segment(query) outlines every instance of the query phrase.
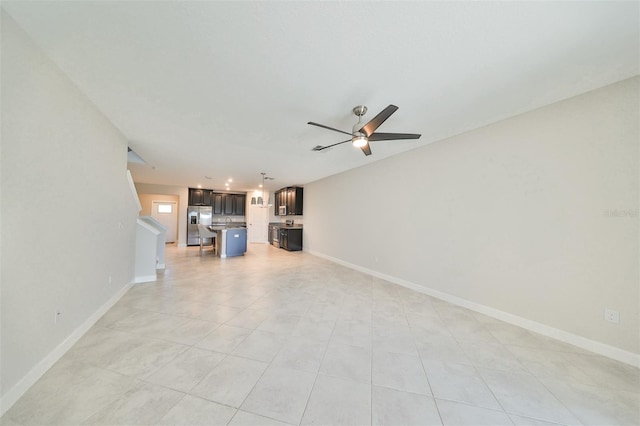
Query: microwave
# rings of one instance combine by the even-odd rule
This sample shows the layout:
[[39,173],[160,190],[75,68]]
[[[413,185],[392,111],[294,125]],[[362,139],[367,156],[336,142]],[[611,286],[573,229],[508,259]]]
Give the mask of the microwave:
[[279,206],[279,215],[284,215],[288,214],[286,212],[286,206]]

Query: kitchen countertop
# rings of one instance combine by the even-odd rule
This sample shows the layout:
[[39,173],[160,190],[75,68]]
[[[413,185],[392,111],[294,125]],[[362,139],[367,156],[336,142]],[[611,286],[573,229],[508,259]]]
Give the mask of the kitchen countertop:
[[219,231],[229,229],[246,228],[246,223],[238,222],[230,222],[228,223],[215,223],[211,225],[208,226],[209,229],[213,231]]
[[271,222],[273,223],[269,223],[269,226],[276,226],[281,229],[302,229],[304,225],[300,224],[288,225],[282,223],[276,222]]

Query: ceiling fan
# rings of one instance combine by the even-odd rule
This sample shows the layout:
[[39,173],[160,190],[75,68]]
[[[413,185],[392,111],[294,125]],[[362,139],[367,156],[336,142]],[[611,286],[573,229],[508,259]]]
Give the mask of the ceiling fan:
[[420,138],[421,134],[397,133],[375,133],[375,130],[395,112],[399,108],[394,105],[389,105],[371,120],[367,124],[362,123],[362,117],[367,113],[367,106],[357,106],[353,108],[353,112],[358,118],[358,122],[354,125],[351,133],[313,122],[308,122],[308,124],[349,135],[351,139],[326,146],[317,145],[311,150],[316,151],[321,151],[331,147],[349,142],[352,142],[353,146],[360,148],[366,156],[372,154],[369,143],[374,141],[391,140],[416,139]]

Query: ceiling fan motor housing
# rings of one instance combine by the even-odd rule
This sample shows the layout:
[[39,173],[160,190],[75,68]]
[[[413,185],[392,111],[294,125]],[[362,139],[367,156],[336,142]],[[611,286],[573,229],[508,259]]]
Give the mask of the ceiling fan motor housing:
[[360,105],[353,108],[353,112],[356,116],[361,117],[365,115],[367,111],[367,107],[365,106]]

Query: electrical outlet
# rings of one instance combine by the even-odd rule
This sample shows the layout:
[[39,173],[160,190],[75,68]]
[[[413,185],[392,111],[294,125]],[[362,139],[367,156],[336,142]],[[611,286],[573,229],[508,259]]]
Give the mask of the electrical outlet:
[[57,324],[58,321],[60,316],[61,316],[61,312],[59,310],[55,310],[54,313],[54,324]]
[[609,322],[613,323],[617,323],[616,324],[620,322],[620,315],[619,311],[611,309],[605,308],[604,315],[604,319]]
[[112,282],[112,277],[110,274],[108,278],[108,283],[111,284]]

